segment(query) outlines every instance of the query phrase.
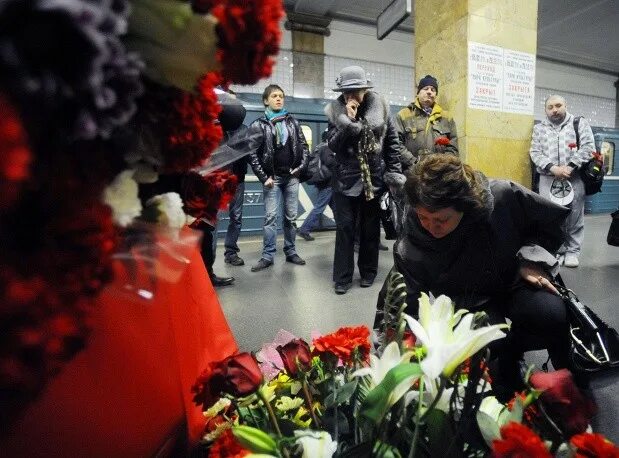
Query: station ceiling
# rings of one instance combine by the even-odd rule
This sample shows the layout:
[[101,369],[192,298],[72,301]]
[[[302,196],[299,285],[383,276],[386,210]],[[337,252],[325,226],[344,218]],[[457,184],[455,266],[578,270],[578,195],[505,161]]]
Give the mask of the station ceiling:
[[[606,73],[619,75],[619,0],[592,0],[583,2],[582,0],[538,0],[538,58],[599,70]],[[378,15],[390,4],[391,0],[283,0],[288,14],[305,14],[318,17],[375,26]],[[396,29],[401,32],[414,33],[414,0],[413,1],[413,14]],[[436,2],[437,8],[442,3]]]

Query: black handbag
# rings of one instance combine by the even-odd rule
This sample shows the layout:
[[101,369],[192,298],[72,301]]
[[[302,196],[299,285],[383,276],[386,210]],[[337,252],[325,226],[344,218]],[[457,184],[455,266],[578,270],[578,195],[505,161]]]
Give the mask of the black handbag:
[[608,232],[607,239],[607,244],[614,246],[619,246],[619,209],[611,214],[612,219],[610,227]]
[[581,302],[573,291],[565,286],[560,276],[556,276],[555,285],[567,306],[570,325],[570,351],[569,355],[571,365],[570,369],[582,372],[595,372],[619,366],[619,335],[616,330],[609,326],[588,307]]

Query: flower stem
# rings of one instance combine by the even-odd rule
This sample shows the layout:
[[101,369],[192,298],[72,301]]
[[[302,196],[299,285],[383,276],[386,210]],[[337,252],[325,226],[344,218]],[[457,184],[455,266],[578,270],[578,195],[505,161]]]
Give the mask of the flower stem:
[[423,404],[423,400],[422,402],[424,388],[423,377],[419,379],[419,398],[416,415],[415,425],[415,429],[411,446],[408,458],[414,458],[416,451],[419,435],[419,431],[421,427],[421,420],[422,418],[421,411]]
[[306,377],[303,377],[302,384],[306,402],[312,419],[314,423],[314,428],[319,429],[320,427],[320,423],[314,411],[313,406],[313,400],[309,388]]
[[267,410],[269,417],[278,437],[282,437],[282,435],[277,418],[274,412],[270,403],[264,394],[259,390],[258,392],[261,399]]
[[[269,415],[269,417],[279,439],[283,438],[279,424],[274,412],[270,403],[262,391],[258,389],[258,394],[265,406]],[[289,453],[287,449],[282,445],[282,452],[285,458],[289,458]]]

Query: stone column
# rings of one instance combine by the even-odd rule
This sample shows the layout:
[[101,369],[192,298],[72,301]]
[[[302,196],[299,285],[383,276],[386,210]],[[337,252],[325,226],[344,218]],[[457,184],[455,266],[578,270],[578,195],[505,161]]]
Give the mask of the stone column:
[[619,80],[618,80],[613,84],[616,88],[616,99],[615,118],[615,128],[619,128]]
[[293,62],[294,67],[293,76],[293,94],[295,97],[318,98],[324,98],[324,35],[302,31],[292,30],[292,40]]
[[468,107],[468,43],[473,42],[536,55],[537,39],[537,0],[446,0],[438,3],[433,0],[415,0],[415,61],[416,81],[428,73],[436,76],[439,81],[438,103],[452,114],[457,125],[461,157],[474,168],[481,170],[490,177],[505,178],[530,186],[529,148],[534,118],[533,114],[515,114],[502,111],[489,111]]

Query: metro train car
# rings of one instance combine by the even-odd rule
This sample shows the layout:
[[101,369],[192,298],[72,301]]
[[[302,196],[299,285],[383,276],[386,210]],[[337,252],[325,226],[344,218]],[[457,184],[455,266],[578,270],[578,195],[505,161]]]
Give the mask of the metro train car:
[[[619,207],[619,167],[615,161],[616,146],[619,142],[619,129],[609,128],[593,127],[596,149],[603,153],[608,170],[601,193],[586,197],[585,213],[610,213]],[[309,98],[299,98],[287,96],[285,103],[286,108],[299,122],[309,146],[310,150],[320,141],[321,134],[327,127],[327,120],[324,109],[331,99]],[[248,166],[243,214],[242,235],[261,235],[264,213],[262,186]],[[237,97],[242,100],[247,112],[244,124],[248,125],[264,114],[264,106],[261,99],[261,94],[249,93],[238,93]],[[316,188],[307,184],[302,184],[299,193],[299,208],[297,225],[300,226],[312,207],[312,203],[316,196]],[[327,207],[316,230],[327,230],[335,228],[334,216],[329,206]],[[228,222],[227,214],[223,213],[218,224],[218,236],[225,234]],[[390,113],[394,114],[404,107],[392,104]],[[280,220],[279,227],[283,227]]]

